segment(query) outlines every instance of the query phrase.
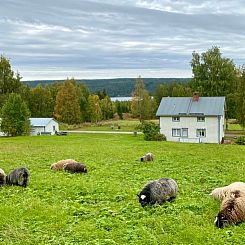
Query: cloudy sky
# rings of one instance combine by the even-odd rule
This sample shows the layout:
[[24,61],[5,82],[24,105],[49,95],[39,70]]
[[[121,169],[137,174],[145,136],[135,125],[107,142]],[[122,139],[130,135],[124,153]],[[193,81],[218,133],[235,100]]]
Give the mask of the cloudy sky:
[[14,71],[19,71],[24,80],[55,79],[62,79],[74,77],[76,79],[99,78],[134,77],[140,76],[145,77],[192,77],[190,63],[193,51],[204,52],[213,46],[219,46],[224,57],[232,58],[237,66],[245,64],[245,2],[241,0],[146,0],[15,0],[0,0],[0,53],[10,59],[11,64]]

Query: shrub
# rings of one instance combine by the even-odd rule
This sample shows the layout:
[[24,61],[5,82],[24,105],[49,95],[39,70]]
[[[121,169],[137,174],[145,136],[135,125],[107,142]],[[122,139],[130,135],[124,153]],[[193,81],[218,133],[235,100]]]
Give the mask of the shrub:
[[159,125],[156,124],[152,122],[148,122],[144,121],[139,125],[138,124],[137,128],[142,130],[144,134],[144,139],[148,141],[166,141],[166,136],[162,134],[160,134],[160,129]]
[[245,145],[245,136],[241,136],[237,138],[236,143],[240,145]]

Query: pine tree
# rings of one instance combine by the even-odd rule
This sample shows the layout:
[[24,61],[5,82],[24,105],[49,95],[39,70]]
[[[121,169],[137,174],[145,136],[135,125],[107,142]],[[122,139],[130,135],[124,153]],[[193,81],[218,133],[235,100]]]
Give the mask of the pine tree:
[[28,135],[30,132],[30,122],[29,120],[30,114],[29,110],[19,94],[10,94],[9,98],[8,99],[3,106],[1,112],[2,121],[1,122],[1,131],[2,131],[8,135],[11,136]]

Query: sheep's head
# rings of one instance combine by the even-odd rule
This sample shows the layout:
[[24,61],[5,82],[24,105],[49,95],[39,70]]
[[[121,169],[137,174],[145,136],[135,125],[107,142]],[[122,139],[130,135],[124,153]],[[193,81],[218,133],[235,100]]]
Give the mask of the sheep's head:
[[138,194],[139,200],[140,203],[142,207],[143,207],[149,204],[150,202],[150,196],[147,194]]
[[143,162],[146,160],[146,157],[144,156],[140,158],[140,161]]
[[216,217],[216,218],[214,222],[216,226],[216,227],[220,228],[224,228],[225,226],[229,224],[229,220],[225,213],[221,211],[220,211]]
[[215,220],[215,225],[219,228],[224,228],[226,225],[234,223],[234,224],[236,223],[235,220],[237,219],[236,206],[236,194],[238,197],[238,193],[235,193],[234,191],[234,196],[232,196],[229,198],[228,198],[222,203],[223,207],[221,211],[218,214]]

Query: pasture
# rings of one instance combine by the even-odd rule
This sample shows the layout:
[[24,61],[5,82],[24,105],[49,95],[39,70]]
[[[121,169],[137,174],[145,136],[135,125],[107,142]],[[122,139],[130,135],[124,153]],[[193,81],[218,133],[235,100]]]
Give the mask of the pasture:
[[[215,216],[219,209],[219,203],[208,195],[213,188],[229,184],[235,181],[245,181],[245,147],[236,145],[192,144],[164,142],[147,142],[143,140],[143,136],[122,135],[79,134],[66,136],[42,136],[7,138],[0,137],[0,167],[7,173],[15,167],[26,166],[31,174],[30,183],[27,188],[8,186],[1,188],[0,223],[0,244],[60,244],[152,244],[243,244],[245,240],[245,222],[237,226],[230,226],[223,229],[217,229],[213,224]],[[170,177],[176,180],[179,186],[179,194],[174,202],[142,208],[139,203],[136,195],[147,182],[161,177]],[[50,165],[59,159],[73,158],[86,164],[88,168],[88,174],[71,174],[63,172],[55,172],[50,170]],[[142,163],[138,160],[142,155],[149,151],[154,154],[154,161]]]

